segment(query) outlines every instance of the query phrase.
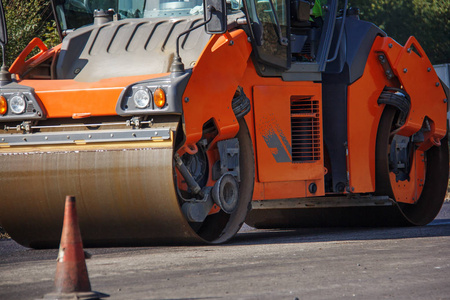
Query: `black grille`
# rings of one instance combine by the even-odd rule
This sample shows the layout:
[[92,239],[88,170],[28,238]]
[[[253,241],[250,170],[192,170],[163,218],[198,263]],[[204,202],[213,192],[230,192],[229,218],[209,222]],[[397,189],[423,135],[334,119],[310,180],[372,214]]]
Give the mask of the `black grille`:
[[291,96],[291,123],[292,145],[292,162],[304,162],[320,160],[321,155],[320,150],[320,129],[319,102],[311,97],[297,96]]

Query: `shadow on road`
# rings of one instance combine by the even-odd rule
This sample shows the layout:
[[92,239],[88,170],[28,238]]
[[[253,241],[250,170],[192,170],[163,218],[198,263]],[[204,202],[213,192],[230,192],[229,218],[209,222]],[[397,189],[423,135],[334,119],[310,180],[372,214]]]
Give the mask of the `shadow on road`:
[[[231,242],[216,247],[222,247],[238,245],[284,244],[295,243],[304,243],[346,241],[381,240],[400,239],[408,239],[430,237],[439,237],[450,236],[450,203],[445,203],[440,213],[436,219],[427,226],[415,227],[381,227],[377,228],[369,227],[333,227],[290,229],[274,229],[258,230],[245,225],[237,235]],[[23,247],[12,240],[0,240],[0,264],[27,260],[31,261],[55,259],[57,255],[57,249],[35,250]],[[153,251],[165,251],[165,246],[161,246],[100,248],[87,248],[88,251],[94,255],[146,251],[150,249]],[[184,251],[184,245],[171,245],[175,247],[180,247],[179,251]]]
[[274,244],[295,243],[303,243],[337,241],[379,240],[394,239],[403,239],[444,236],[450,236],[450,218],[448,219],[438,219],[426,226],[400,227],[381,227],[377,228],[363,227],[346,227],[314,228],[292,229],[271,229],[261,230],[253,229],[248,231],[240,232],[228,245]]

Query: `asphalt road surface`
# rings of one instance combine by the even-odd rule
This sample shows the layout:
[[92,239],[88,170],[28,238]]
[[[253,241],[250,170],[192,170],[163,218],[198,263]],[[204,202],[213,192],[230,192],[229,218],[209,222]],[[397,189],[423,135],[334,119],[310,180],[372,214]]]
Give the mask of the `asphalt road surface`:
[[[282,231],[274,230],[253,230],[245,227],[231,243],[218,246],[85,249],[94,256],[86,261],[93,290],[109,294],[111,299],[347,299],[450,299],[450,203],[445,203],[437,219],[426,227],[390,228],[329,228]],[[0,299],[38,299],[52,291],[56,264],[57,250],[33,250],[22,247],[9,239],[0,242]]]

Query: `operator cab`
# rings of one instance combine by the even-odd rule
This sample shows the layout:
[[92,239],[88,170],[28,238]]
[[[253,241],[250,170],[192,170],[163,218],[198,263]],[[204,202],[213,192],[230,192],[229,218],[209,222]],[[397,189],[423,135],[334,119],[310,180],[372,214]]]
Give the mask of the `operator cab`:
[[326,63],[330,61],[328,57],[333,36],[337,12],[337,0],[245,0],[245,7],[247,11],[248,21],[256,57],[255,67],[261,76],[280,77],[287,81],[309,80],[320,81],[322,74],[325,70]]
[[291,30],[290,39],[291,45],[292,61],[314,61],[317,53],[317,49],[321,34],[323,24],[322,13],[322,7],[318,2],[307,0],[291,0],[290,4]]

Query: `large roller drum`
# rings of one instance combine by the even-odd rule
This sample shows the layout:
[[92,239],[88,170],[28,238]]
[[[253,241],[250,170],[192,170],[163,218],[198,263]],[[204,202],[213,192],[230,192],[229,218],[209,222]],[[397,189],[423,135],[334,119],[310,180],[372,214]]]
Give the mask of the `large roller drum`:
[[[248,161],[241,166],[241,179],[238,209],[231,214],[220,212],[210,215],[202,223],[189,224],[181,210],[174,179],[175,169],[173,161],[176,123],[162,129],[170,133],[163,139],[156,139],[120,142],[121,141],[90,143],[75,141],[66,145],[56,144],[52,145],[20,146],[0,148],[0,195],[1,199],[0,220],[1,224],[16,241],[23,245],[37,248],[58,246],[63,219],[64,201],[66,195],[74,195],[77,199],[77,208],[84,245],[91,246],[170,244],[186,244],[206,242],[223,242],[234,236],[242,224],[249,207],[253,183],[253,158],[251,141],[244,121],[242,126],[238,136],[241,147],[241,161]],[[73,139],[78,132],[67,132],[68,139]],[[117,136],[120,130],[116,130],[108,136]],[[51,140],[51,132],[48,137],[43,137]]]

